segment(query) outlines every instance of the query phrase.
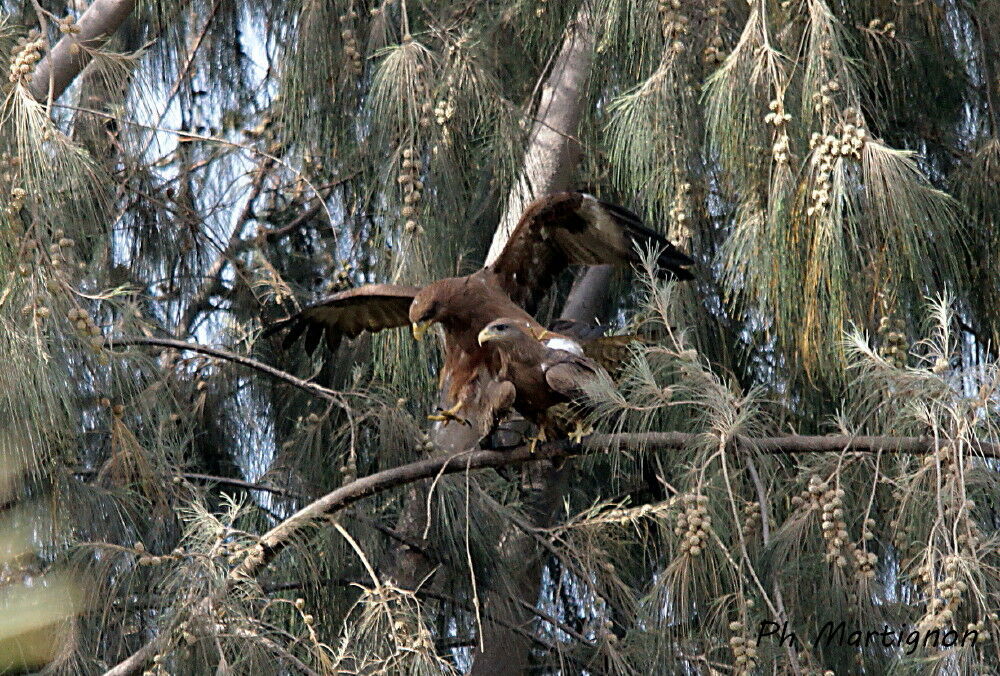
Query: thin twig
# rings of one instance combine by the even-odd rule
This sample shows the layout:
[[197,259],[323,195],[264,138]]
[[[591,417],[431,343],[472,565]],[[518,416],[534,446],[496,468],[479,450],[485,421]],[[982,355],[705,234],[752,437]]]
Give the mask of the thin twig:
[[177,476],[190,481],[200,481],[249,490],[268,492],[281,497],[292,498],[302,500],[308,499],[307,496],[284,489],[238,479],[229,478],[199,473],[186,473],[178,473]]
[[[514,599],[524,604],[524,607],[541,620],[555,627],[592,648],[596,647],[594,643],[557,619],[535,607],[518,599]],[[412,591],[417,597],[455,605],[470,613],[474,610],[472,605],[455,597],[422,588]],[[483,613],[486,618],[520,634],[551,652],[555,652],[556,646],[545,641],[525,629],[506,622],[488,613]],[[261,589],[266,593],[272,593],[305,589],[310,585],[306,583],[296,581],[266,585]],[[365,586],[366,582],[362,580],[345,578],[326,578],[315,583],[319,585],[352,586]]]
[[136,346],[143,345],[168,348],[199,353],[230,361],[259,371],[274,378],[288,383],[309,393],[330,401],[342,403],[342,395],[338,392],[300,378],[252,358],[212,347],[176,339],[149,337],[128,336],[130,337],[108,338],[106,344],[110,347]]

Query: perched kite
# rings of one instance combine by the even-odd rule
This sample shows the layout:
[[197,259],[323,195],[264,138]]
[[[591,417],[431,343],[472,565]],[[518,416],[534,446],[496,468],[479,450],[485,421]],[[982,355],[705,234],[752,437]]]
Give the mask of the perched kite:
[[372,332],[411,324],[414,337],[419,340],[434,322],[443,325],[445,343],[442,383],[453,406],[430,419],[459,420],[458,412],[476,399],[477,376],[483,369],[494,375],[500,365],[490,345],[479,345],[478,333],[493,320],[506,317],[523,322],[527,331],[550,347],[581,353],[579,341],[547,330],[530,316],[558,273],[571,264],[595,265],[604,264],[626,265],[638,262],[637,249],[652,249],[660,251],[657,261],[661,274],[683,280],[691,279],[693,261],[660,235],[646,228],[634,213],[581,192],[559,192],[535,200],[526,209],[496,262],[467,276],[442,279],[421,287],[384,284],[371,284],[335,294],[268,328],[265,335],[289,328],[284,344],[288,346],[305,333],[305,348],[311,354],[324,334],[331,350],[335,350],[343,336],[354,337],[367,330]]
[[[478,335],[480,345],[492,345],[500,360],[500,367],[496,375],[498,380],[512,384],[514,389],[513,408],[538,427],[538,435],[532,444],[561,436],[568,436],[578,442],[586,433],[586,426],[581,416],[582,408],[579,401],[585,393],[587,385],[609,377],[598,363],[588,358],[566,350],[552,348],[535,339],[525,322],[514,318],[501,318],[488,324]],[[567,408],[559,405],[575,402],[578,406]],[[572,431],[567,430],[567,422],[573,425]]]

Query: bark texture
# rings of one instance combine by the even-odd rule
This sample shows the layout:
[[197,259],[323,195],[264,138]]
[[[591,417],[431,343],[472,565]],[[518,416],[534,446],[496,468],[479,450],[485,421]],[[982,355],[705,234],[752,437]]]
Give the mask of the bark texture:
[[81,32],[74,35],[67,35],[60,40],[48,55],[38,63],[29,86],[30,93],[36,100],[47,101],[51,92],[51,100],[57,100],[78,75],[92,61],[87,49],[97,49],[112,35],[116,32],[135,7],[135,0],[95,0],[77,22]]
[[[534,197],[568,187],[570,178],[579,158],[580,148],[576,135],[585,88],[593,56],[594,42],[585,17],[582,12],[568,29],[567,36],[543,86],[534,125],[526,149],[522,173],[510,196],[503,216],[493,238],[486,264],[493,262],[505,245],[524,208]],[[391,569],[393,578],[401,587],[412,588],[424,581],[433,568],[434,563],[416,549],[404,546],[396,550]],[[406,497],[397,530],[413,535],[423,543],[431,539],[421,537],[428,527],[425,505],[426,495],[425,486],[412,486]],[[433,437],[436,449],[443,454],[458,453],[474,445],[477,439],[474,431],[466,426],[450,425],[436,428]],[[526,650],[530,642],[522,636],[520,642]],[[442,399],[441,406],[447,406],[453,403]]]
[[[537,196],[568,188],[581,151],[577,132],[585,100],[585,89],[594,53],[594,38],[584,9],[570,27],[562,48],[544,85],[521,175],[509,197],[505,213],[492,241],[487,263],[492,263],[502,250],[526,205]],[[471,674],[475,676],[511,676],[528,673],[532,642],[522,633],[510,629],[515,626],[530,633],[541,584],[544,559],[537,550],[537,543],[528,534],[512,528],[499,553],[509,571],[513,588],[492,587],[484,594],[484,606],[488,613],[482,624],[481,639],[474,652]],[[558,467],[547,459],[528,464],[523,487],[524,500],[532,526],[542,528],[551,525],[562,498],[569,467]],[[602,303],[610,271],[601,265],[585,272],[570,294],[562,317],[582,320],[594,318],[591,312]]]
[[503,249],[525,206],[535,197],[567,188],[578,161],[581,149],[577,136],[582,104],[594,51],[594,39],[585,13],[581,12],[570,26],[562,48],[543,86],[535,120],[524,158],[522,172],[510,194],[504,214],[493,238],[486,260],[487,266],[496,260]]

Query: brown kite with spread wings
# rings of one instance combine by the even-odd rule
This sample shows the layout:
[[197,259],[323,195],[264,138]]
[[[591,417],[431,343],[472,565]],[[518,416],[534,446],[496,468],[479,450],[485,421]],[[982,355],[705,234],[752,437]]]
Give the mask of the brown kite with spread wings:
[[442,381],[454,406],[431,419],[445,420],[458,419],[458,411],[476,398],[477,375],[484,369],[495,375],[500,365],[490,345],[479,345],[478,335],[487,324],[501,316],[521,321],[535,339],[579,353],[579,342],[547,330],[530,316],[558,273],[571,264],[593,265],[606,264],[627,265],[638,262],[637,247],[660,250],[657,262],[662,274],[683,280],[691,279],[693,261],[660,235],[645,227],[636,214],[581,192],[559,192],[535,200],[526,209],[496,262],[467,276],[441,279],[421,288],[387,284],[372,284],[338,293],[303,309],[296,315],[270,326],[265,336],[287,327],[289,332],[283,344],[287,346],[305,334],[305,348],[311,354],[324,334],[329,347],[335,350],[343,336],[355,337],[363,331],[377,331],[412,324],[414,338],[420,339],[432,323],[443,325],[445,342]]

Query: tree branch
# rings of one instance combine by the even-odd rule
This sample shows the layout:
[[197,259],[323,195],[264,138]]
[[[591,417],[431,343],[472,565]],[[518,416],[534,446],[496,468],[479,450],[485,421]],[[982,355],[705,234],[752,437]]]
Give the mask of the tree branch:
[[[237,479],[233,479],[212,475],[197,473],[182,473],[177,475],[185,479],[195,481],[201,481],[248,490],[262,491],[271,493],[280,497],[291,498],[303,501],[308,500],[307,496],[283,489]],[[397,542],[420,552],[430,560],[435,561],[441,560],[439,556],[423,547],[420,543],[370,517],[353,510],[347,510],[350,518],[368,526]],[[282,520],[272,513],[271,515],[277,520]]]
[[269,158],[265,159],[256,169],[251,183],[250,194],[232,230],[229,241],[206,271],[205,278],[201,286],[191,299],[185,312],[178,324],[176,334],[179,337],[190,333],[192,324],[200,313],[209,308],[209,300],[211,296],[220,292],[224,287],[221,274],[227,263],[246,248],[252,240],[246,240],[241,237],[244,226],[252,216],[254,203],[263,191],[265,181],[275,162]]
[[[82,15],[77,23],[80,29],[78,34],[69,34],[62,38],[47,56],[40,61],[33,74],[28,90],[35,99],[42,102],[50,99],[56,100],[88,64],[92,58],[87,49],[98,49],[123,23],[135,7],[135,0],[95,0]],[[73,45],[80,45],[75,51]]]
[[[263,189],[265,180],[275,161],[268,157],[266,162],[259,167],[251,185],[251,193],[236,221],[228,242],[205,272],[205,278],[199,290],[195,293],[177,327],[176,335],[181,336],[190,333],[192,325],[198,316],[206,310],[211,309],[208,302],[212,296],[221,292],[225,287],[222,276],[225,267],[239,255],[260,242],[256,235],[244,238],[242,234],[246,224],[255,217],[253,213],[253,205]],[[352,172],[316,189],[327,191],[323,193],[318,192],[310,199],[313,203],[286,225],[275,229],[264,229],[262,235],[269,241],[274,241],[297,230],[315,218],[321,210],[325,210],[325,201],[334,189],[357,176],[357,172]]]
[[[883,452],[890,452],[914,454],[924,454],[935,450],[934,439],[927,437],[859,436],[842,435],[820,436],[807,436],[792,435],[755,438],[737,436],[735,442],[753,447],[762,453],[771,454],[820,453],[845,451],[870,453]],[[1000,444],[985,442],[976,442],[975,446],[967,450],[971,453],[977,453],[988,458],[1000,458]],[[663,433],[655,433],[651,435],[653,443],[662,443],[659,438]],[[644,435],[627,435],[633,437]]]
[[490,265],[498,258],[526,205],[536,197],[565,188],[576,166],[581,144],[575,135],[586,96],[586,81],[590,73],[595,41],[588,10],[580,10],[568,27],[561,50],[544,82],[533,127],[526,148],[522,171],[508,197],[508,203],[495,233],[485,263]]
[[[596,434],[586,438],[578,445],[562,440],[539,446],[533,454],[528,446],[509,451],[472,450],[443,457],[434,457],[389,469],[358,479],[338,488],[308,505],[260,537],[261,554],[247,557],[228,574],[226,589],[230,589],[241,581],[255,576],[286,547],[292,542],[295,534],[354,503],[392,488],[443,475],[479,469],[504,467],[542,460],[551,460],[578,455],[611,453],[623,448],[635,451],[662,449],[681,449],[702,439],[704,435],[679,432],[649,433]],[[877,436],[852,437],[845,435],[823,436],[792,436],[754,438],[736,436],[731,443],[754,448],[762,453],[779,454],[842,452],[891,452],[923,454],[936,449],[932,438]],[[158,648],[159,636],[107,672],[104,676],[123,676],[137,672]],[[971,454],[1000,459],[1000,443],[979,442],[966,450]]]
[[144,645],[125,659],[105,672],[103,676],[129,676],[138,672],[143,669],[144,665],[151,660],[163,643],[165,643],[166,635],[159,635]]
[[[703,435],[679,432],[596,434],[584,439],[582,444],[575,445],[565,439],[539,446],[533,454],[527,446],[510,451],[470,450],[448,456],[430,458],[389,469],[358,479],[338,488],[308,505],[262,536],[260,541],[263,551],[262,557],[250,557],[230,573],[230,582],[254,575],[277,555],[301,529],[362,499],[399,486],[446,474],[479,469],[504,467],[542,460],[551,460],[577,455],[609,453],[622,448],[637,451],[657,449],[680,449],[697,442]],[[839,452],[894,452],[922,454],[935,450],[935,442],[932,438],[914,437],[869,436],[859,437],[836,435],[830,436],[734,437],[733,443],[756,449],[762,453],[779,454]],[[968,452],[992,458],[1000,458],[1000,444],[980,442]]]
[[175,475],[190,481],[198,481],[217,484],[246,490],[261,491],[270,493],[280,497],[307,500],[306,496],[283,489],[243,480],[198,473],[188,473],[186,472]]
[[322,209],[323,201],[321,197],[315,197],[312,205],[306,209],[287,224],[277,228],[268,229],[264,231],[265,238],[269,241],[274,241],[292,233],[310,221],[319,214]]
[[341,394],[336,391],[302,379],[252,358],[212,347],[175,339],[148,337],[133,337],[108,338],[105,343],[109,347],[119,347],[143,345],[161,347],[194,352],[226,360],[251,368],[329,401],[341,401]]
[[230,585],[255,574],[283,550],[297,532],[324,517],[334,513],[366,497],[423,479],[469,470],[500,467],[549,458],[565,457],[571,452],[568,441],[558,441],[539,448],[532,454],[527,446],[509,452],[478,450],[466,451],[447,456],[434,457],[389,469],[358,479],[338,488],[308,505],[262,536],[259,543],[263,550],[261,556],[249,557],[229,574]]
[[[562,631],[587,647],[596,648],[595,644],[584,636],[552,616],[537,608],[527,606],[527,610],[541,620]],[[412,591],[418,598],[433,600],[458,606],[471,613],[476,612],[472,604],[455,597],[423,588],[419,588]],[[535,635],[524,628],[508,624],[484,611],[484,615],[533,642],[550,653],[557,653],[557,647]],[[286,582],[265,586],[261,589],[266,593],[272,593],[304,589],[308,586],[302,582]],[[319,581],[320,585],[348,586],[352,585],[363,586],[370,582],[346,578],[327,578]],[[587,667],[583,661],[569,654],[569,659]],[[513,601],[523,604],[522,600],[511,597]]]

